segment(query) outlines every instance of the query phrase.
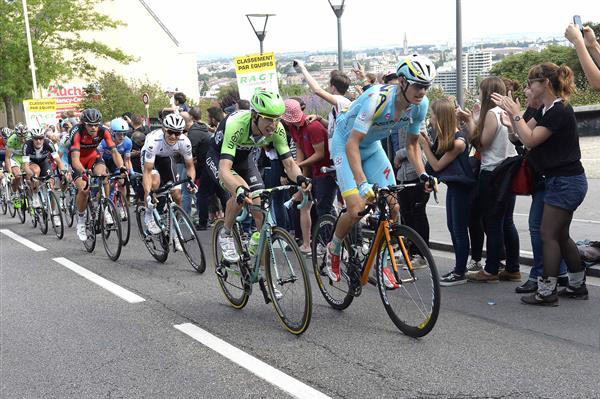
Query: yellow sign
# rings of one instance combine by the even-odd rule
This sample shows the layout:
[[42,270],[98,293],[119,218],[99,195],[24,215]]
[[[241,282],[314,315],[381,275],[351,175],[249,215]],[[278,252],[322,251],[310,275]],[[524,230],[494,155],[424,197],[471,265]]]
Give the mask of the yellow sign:
[[272,51],[271,53],[256,54],[237,57],[234,58],[234,62],[236,70],[236,74],[241,74],[252,73],[270,70],[275,70],[276,66],[275,55]]
[[52,98],[53,99],[43,99],[39,100],[35,99],[28,100],[24,100],[25,110],[30,113],[51,112],[56,112],[56,99]]

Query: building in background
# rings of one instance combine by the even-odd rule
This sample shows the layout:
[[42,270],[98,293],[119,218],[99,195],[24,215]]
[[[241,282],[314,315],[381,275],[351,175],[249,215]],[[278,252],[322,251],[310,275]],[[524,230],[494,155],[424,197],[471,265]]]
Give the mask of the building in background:
[[[483,78],[487,77],[492,66],[492,53],[489,51],[477,51],[463,54],[463,60],[462,64],[463,72],[463,89],[467,89],[477,91],[478,87],[478,82]],[[434,84],[440,86],[447,95],[457,96],[457,77],[455,60],[446,63],[437,69],[437,75]]]
[[[93,62],[100,72],[113,72],[126,78],[157,83],[165,90],[169,89],[183,92],[187,97],[198,101],[199,95],[197,64],[195,52],[187,51],[180,46],[179,42],[148,5],[142,0],[103,1],[96,6],[97,11],[108,16],[114,20],[121,20],[128,25],[97,32],[82,32],[83,38],[100,42],[121,50],[136,59],[128,64],[121,64],[115,61],[101,58],[93,58]],[[61,110],[77,106],[81,96],[71,96],[68,92],[79,93],[89,82],[82,78],[76,78],[66,82],[52,82],[44,92],[44,97],[67,97],[61,100],[69,106],[63,106]],[[65,53],[66,60],[70,57]]]

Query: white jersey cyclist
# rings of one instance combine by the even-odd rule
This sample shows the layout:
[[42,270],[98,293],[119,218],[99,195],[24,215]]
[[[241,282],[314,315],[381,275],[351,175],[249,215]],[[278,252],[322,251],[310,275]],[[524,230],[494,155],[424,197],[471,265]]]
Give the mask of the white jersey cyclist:
[[165,140],[165,134],[162,129],[157,129],[149,134],[146,138],[142,151],[142,155],[140,159],[142,163],[142,169],[146,162],[154,164],[153,174],[160,174],[163,184],[169,181],[174,181],[176,173],[175,160],[172,158],[177,154],[181,155],[184,160],[192,160],[193,158],[191,142],[188,137],[184,135],[180,135],[175,145],[169,145]]

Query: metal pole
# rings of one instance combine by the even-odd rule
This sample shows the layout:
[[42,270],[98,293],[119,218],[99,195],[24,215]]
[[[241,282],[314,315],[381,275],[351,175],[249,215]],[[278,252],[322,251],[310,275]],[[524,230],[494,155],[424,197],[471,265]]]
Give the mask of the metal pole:
[[260,42],[260,54],[263,54],[263,40],[258,41]]
[[337,19],[338,40],[338,59],[339,71],[343,73],[343,58],[342,41],[341,20],[341,14]]
[[33,53],[31,39],[29,23],[27,8],[26,0],[22,0],[23,11],[25,24],[28,47],[30,62],[30,67],[32,75],[33,90],[34,94],[34,98],[39,98],[39,96],[36,75],[36,70]]
[[464,105],[463,81],[462,58],[462,37],[461,14],[461,0],[456,0],[456,61],[457,79],[456,83],[457,87],[457,101],[462,108]]

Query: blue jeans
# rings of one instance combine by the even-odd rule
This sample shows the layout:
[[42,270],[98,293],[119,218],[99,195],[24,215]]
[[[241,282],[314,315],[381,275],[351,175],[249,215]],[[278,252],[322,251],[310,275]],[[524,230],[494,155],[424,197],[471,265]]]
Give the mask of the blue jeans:
[[447,223],[455,253],[455,264],[454,273],[461,275],[466,274],[466,267],[469,254],[469,241],[468,228],[470,216],[471,198],[471,188],[458,184],[449,184],[446,199],[446,209]]
[[[191,216],[191,196],[186,185],[181,186],[182,196],[182,208]],[[177,172],[179,176],[179,180],[187,178],[187,170],[184,164],[177,164]]]
[[[272,209],[274,213],[275,221],[277,225],[285,229],[289,229],[291,226],[288,215],[287,210],[284,206],[284,202],[289,198],[288,193],[283,191],[275,191],[272,196]],[[276,187],[281,185],[280,179],[283,175],[284,171],[282,163],[279,159],[271,160],[271,167],[265,179],[266,187]]]
[[333,204],[337,191],[337,185],[334,177],[330,175],[326,175],[313,178],[313,195],[317,202],[316,210],[319,217],[325,214],[330,214],[335,215],[335,210]]
[[[531,238],[531,242],[534,261],[534,265],[529,274],[529,280],[537,281],[537,277],[542,276],[544,268],[542,244],[542,241],[540,233],[540,227],[543,214],[544,205],[545,189],[534,192],[532,196],[532,201],[529,214],[529,230]],[[559,275],[567,275],[567,268],[563,258],[561,259]]]

